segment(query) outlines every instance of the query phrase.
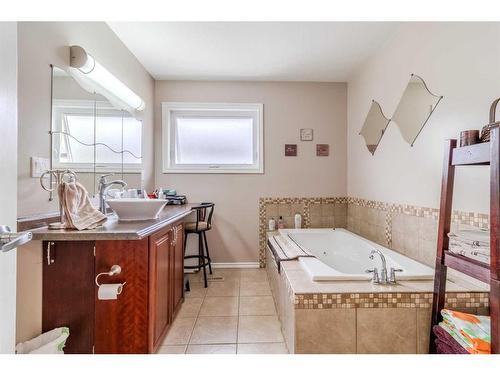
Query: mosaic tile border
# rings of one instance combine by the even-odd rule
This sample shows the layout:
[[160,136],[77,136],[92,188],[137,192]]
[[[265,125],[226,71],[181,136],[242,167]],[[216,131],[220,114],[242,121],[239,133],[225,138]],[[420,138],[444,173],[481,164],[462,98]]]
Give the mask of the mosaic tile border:
[[[297,198],[287,197],[265,197],[259,199],[259,264],[261,268],[265,267],[266,259],[265,251],[266,247],[266,235],[267,229],[266,216],[266,206],[269,204],[304,204],[303,219],[303,228],[309,228],[311,224],[310,204],[329,204],[333,203],[350,204],[386,211],[385,228],[385,239],[388,247],[392,247],[392,218],[394,214],[403,214],[413,216],[428,218],[432,218],[437,221],[439,217],[439,209],[405,204],[397,204],[352,197],[301,197]],[[478,213],[458,211],[454,210],[452,214],[452,222],[488,230],[489,226],[489,215]]]
[[[432,308],[433,293],[395,293],[357,293],[319,294],[315,293],[311,294],[296,294],[294,297],[294,303],[295,309],[333,309],[338,308],[342,309],[353,308]],[[450,292],[446,294],[446,300],[445,305],[449,308],[484,308],[489,306],[489,293],[485,292]]]

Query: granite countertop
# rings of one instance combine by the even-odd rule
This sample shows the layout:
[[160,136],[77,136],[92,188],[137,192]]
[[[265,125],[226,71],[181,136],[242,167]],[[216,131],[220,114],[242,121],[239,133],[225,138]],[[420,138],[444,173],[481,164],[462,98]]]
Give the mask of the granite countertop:
[[192,212],[192,207],[196,204],[187,204],[183,205],[167,205],[161,212],[158,219],[143,221],[119,221],[115,214],[110,214],[106,223],[95,229],[79,231],[62,229],[60,230],[49,230],[47,226],[40,228],[30,230],[33,234],[33,240],[66,241],[116,240],[139,240],[149,236],[162,228],[187,216]]

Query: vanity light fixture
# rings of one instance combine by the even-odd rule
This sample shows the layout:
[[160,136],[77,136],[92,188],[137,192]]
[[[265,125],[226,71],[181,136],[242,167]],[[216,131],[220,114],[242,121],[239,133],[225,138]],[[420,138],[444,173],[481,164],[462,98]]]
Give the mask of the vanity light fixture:
[[98,62],[80,46],[70,46],[70,74],[84,87],[89,91],[100,94],[107,98],[111,103],[118,107],[131,113],[144,110],[145,106],[143,99],[136,94],[122,82],[112,74]]

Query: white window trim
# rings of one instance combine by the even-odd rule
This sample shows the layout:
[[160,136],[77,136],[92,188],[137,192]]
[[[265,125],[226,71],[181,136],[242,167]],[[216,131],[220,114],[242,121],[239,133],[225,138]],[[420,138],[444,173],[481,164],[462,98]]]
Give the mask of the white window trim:
[[[53,121],[52,130],[57,131],[63,130],[59,126],[63,113],[80,114],[88,115],[88,109],[94,106],[94,100],[75,100],[53,99]],[[71,163],[59,162],[58,158],[54,157],[54,167],[60,169],[70,169],[76,172],[94,172],[94,167],[93,163]],[[106,101],[98,101],[95,103],[100,114],[111,115],[115,115],[121,112]],[[104,163],[101,166],[99,162],[95,167],[95,172],[122,172],[122,167],[121,163]],[[123,173],[140,173],[143,168],[143,162],[139,163],[123,163]],[[59,150],[59,137],[55,137],[53,149]],[[143,139],[144,130],[142,126],[142,137]],[[126,117],[132,117],[127,113]],[[143,149],[143,143],[140,148]]]
[[[180,102],[162,102],[162,172],[166,174],[174,174],[174,173],[187,174],[264,174],[264,144],[263,121],[263,103],[202,103]],[[191,111],[219,111],[223,110],[232,111],[257,111],[259,124],[256,129],[257,135],[254,141],[257,143],[254,149],[256,150],[258,163],[250,168],[241,166],[209,166],[202,168],[198,166],[193,168],[177,167],[172,167],[172,159],[171,140],[174,129],[172,121],[174,111]]]

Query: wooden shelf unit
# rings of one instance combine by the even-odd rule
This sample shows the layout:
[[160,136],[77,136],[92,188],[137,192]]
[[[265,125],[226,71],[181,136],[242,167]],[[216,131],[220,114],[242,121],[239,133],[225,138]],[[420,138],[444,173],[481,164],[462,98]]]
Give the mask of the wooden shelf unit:
[[[500,332],[499,316],[500,304],[499,298],[500,292],[500,170],[500,128],[496,126],[491,129],[490,142],[463,147],[457,147],[456,139],[446,140],[441,191],[436,261],[432,313],[432,317],[429,348],[430,353],[436,353],[432,327],[440,322],[442,317],[440,313],[445,304],[447,269],[449,267],[490,285],[490,292],[489,303],[491,322],[491,337],[492,353],[499,354],[500,350],[499,336]],[[449,243],[448,233],[450,232],[455,168],[457,166],[476,166],[479,165],[490,165],[490,265],[448,251]]]

